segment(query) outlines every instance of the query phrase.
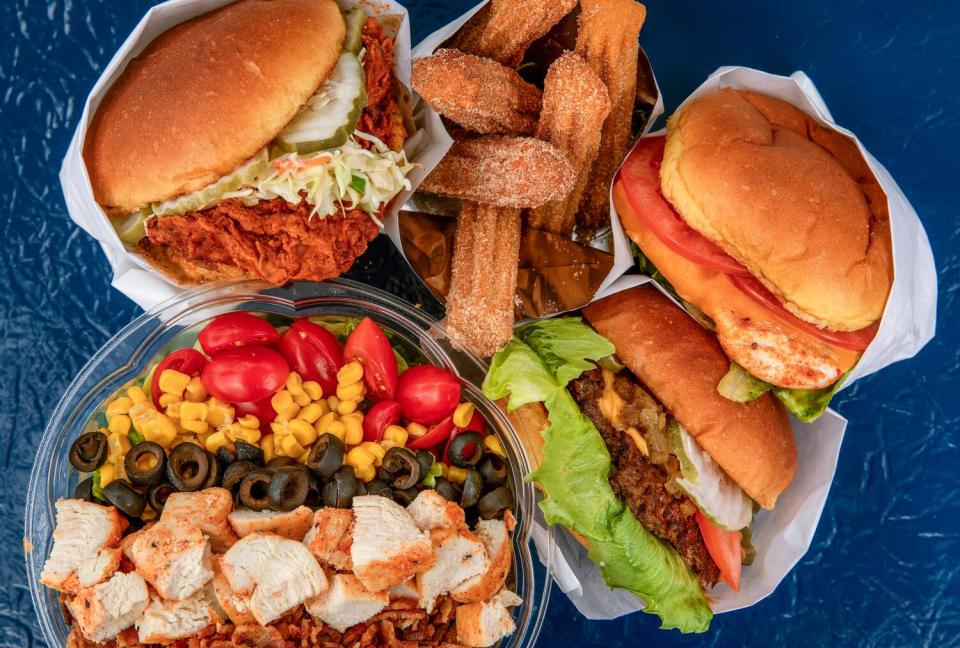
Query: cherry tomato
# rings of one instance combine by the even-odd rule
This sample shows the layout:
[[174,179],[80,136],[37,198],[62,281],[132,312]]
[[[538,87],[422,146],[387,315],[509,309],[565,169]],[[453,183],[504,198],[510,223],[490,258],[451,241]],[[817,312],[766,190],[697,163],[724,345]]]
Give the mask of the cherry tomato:
[[384,433],[387,427],[396,423],[400,418],[401,412],[401,408],[400,404],[392,400],[384,400],[376,403],[368,410],[363,419],[363,440],[368,441],[379,442],[383,439]]
[[739,584],[742,567],[743,553],[740,531],[729,531],[716,525],[698,510],[696,514],[696,519],[709,554],[719,569],[723,580],[735,591],[739,591]]
[[479,412],[475,410],[471,419],[468,424],[463,430],[471,430],[485,435],[485,422],[482,416]]
[[162,410],[159,401],[161,393],[159,382],[162,372],[167,369],[173,369],[192,377],[199,375],[207,363],[207,359],[199,352],[190,348],[173,351],[162,359],[154,370],[150,386],[152,399],[156,408]]
[[406,420],[428,425],[436,423],[453,413],[460,402],[461,392],[461,385],[456,375],[447,369],[431,365],[422,365],[409,368],[400,376],[396,392],[396,400],[401,404],[403,416]]
[[753,276],[746,277],[732,276],[731,281],[741,290],[769,311],[795,327],[829,344],[849,350],[861,352],[865,350],[876,335],[879,329],[879,322],[859,330],[848,332],[838,332],[821,329],[813,324],[800,319],[785,309],[778,298]]
[[446,441],[454,430],[453,417],[451,415],[429,428],[427,433],[423,436],[408,442],[407,447],[414,450],[432,448]]
[[232,312],[217,317],[202,330],[198,337],[201,346],[207,355],[214,356],[223,351],[233,348],[245,346],[273,346],[277,341],[279,336],[275,328],[264,319],[245,312]]
[[364,367],[364,379],[367,389],[367,395],[373,400],[392,400],[397,389],[398,373],[396,357],[387,337],[371,318],[365,317],[348,337],[344,349],[344,362],[359,361]]
[[640,220],[668,247],[693,262],[728,274],[750,276],[748,270],[714,243],[686,224],[677,214],[661,194],[660,185],[660,171],[665,143],[665,136],[642,138],[624,162],[619,174],[627,197]]
[[336,392],[337,382],[337,373],[344,363],[342,347],[336,337],[323,327],[304,318],[296,320],[289,329],[280,337],[278,349],[293,370],[300,374],[302,379],[315,381],[320,384],[325,395]]
[[283,386],[290,372],[289,366],[284,358],[277,352],[265,347],[242,347],[222,352],[207,363],[201,373],[201,379],[206,390],[217,399],[227,403],[238,403],[261,400],[270,396]]
[[235,412],[237,418],[250,414],[254,415],[259,420],[261,432],[268,433],[271,431],[269,424],[275,420],[277,414],[271,403],[272,394],[260,400],[251,402],[242,402],[234,404]]

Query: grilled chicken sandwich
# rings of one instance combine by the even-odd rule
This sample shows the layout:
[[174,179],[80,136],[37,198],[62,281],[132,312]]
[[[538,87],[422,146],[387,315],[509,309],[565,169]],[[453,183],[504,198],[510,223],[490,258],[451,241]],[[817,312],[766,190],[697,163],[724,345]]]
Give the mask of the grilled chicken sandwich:
[[278,284],[291,280],[319,280],[344,273],[379,232],[379,218],[396,195],[409,186],[405,176],[410,169],[402,148],[413,128],[405,92],[394,75],[394,40],[377,20],[358,7],[344,15],[333,0],[241,0],[176,26],[159,36],[125,69],[97,108],[84,142],[84,158],[96,200],[110,217],[122,240],[179,284],[256,277]]
[[642,253],[641,264],[705,317],[733,364],[730,375],[719,385],[724,395],[742,402],[771,389],[801,421],[816,418],[876,334],[894,276],[887,199],[853,140],[824,126],[785,101],[752,92],[724,89],[692,100],[668,121],[667,136],[642,139],[622,167],[613,189],[615,207],[625,228]]
[[546,494],[541,506],[548,522],[562,524],[582,539],[609,586],[628,589],[644,600],[647,611],[661,616],[664,626],[692,633],[706,630],[712,616],[706,593],[721,580],[738,590],[742,565],[752,561],[749,529],[756,505],[770,509],[794,478],[797,462],[796,449],[788,415],[782,405],[768,393],[748,403],[736,403],[717,394],[716,383],[728,371],[728,361],[715,337],[652,287],[644,285],[601,300],[582,310],[587,322],[567,316],[520,325],[510,343],[495,355],[484,389],[491,398],[509,397],[508,409],[530,455],[541,459],[531,476]]

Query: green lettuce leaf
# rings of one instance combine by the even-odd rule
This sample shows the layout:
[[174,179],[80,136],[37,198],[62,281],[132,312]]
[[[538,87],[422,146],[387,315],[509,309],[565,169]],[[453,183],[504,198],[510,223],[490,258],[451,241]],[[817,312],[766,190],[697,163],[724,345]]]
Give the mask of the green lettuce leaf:
[[558,384],[547,368],[534,351],[525,343],[514,337],[506,346],[495,354],[491,362],[491,366],[484,382],[483,389],[486,395],[495,400],[509,396],[508,412],[526,404],[546,401],[558,388]]
[[518,338],[532,348],[556,379],[557,383],[563,387],[586,371],[594,368],[600,359],[615,353],[614,345],[576,317],[559,317],[529,323],[518,328],[515,334]]

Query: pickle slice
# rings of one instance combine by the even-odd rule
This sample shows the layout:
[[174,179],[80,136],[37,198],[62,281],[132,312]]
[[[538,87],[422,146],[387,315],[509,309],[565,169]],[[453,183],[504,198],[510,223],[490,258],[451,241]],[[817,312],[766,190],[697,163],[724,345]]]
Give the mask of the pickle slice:
[[151,205],[152,214],[158,216],[165,216],[182,214],[191,211],[199,211],[215,204],[226,194],[254,184],[261,172],[267,167],[269,160],[268,151],[264,148],[248,161],[244,163],[233,172],[200,190],[174,199]]
[[145,223],[150,214],[149,209],[142,209],[123,218],[111,221],[121,241],[130,245],[134,245],[146,236]]
[[344,144],[354,131],[367,101],[363,67],[355,54],[344,52],[340,57],[331,76],[318,90],[288,125],[280,132],[275,141],[278,147],[284,151],[305,154],[336,148]]
[[362,7],[355,7],[345,16],[346,30],[346,35],[343,49],[354,54],[359,54],[362,48],[362,33],[364,25],[366,19],[366,15]]

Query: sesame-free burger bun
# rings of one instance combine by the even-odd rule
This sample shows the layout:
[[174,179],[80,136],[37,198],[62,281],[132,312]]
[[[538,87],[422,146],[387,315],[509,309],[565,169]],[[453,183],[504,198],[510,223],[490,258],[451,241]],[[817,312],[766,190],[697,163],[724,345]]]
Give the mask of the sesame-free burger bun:
[[765,508],[772,508],[779,496],[793,480],[797,464],[796,446],[787,412],[769,392],[745,404],[725,399],[717,390],[717,385],[729,369],[729,361],[715,337],[649,284],[617,293],[586,306],[582,311],[590,325],[613,344],[620,360],[685,428],[718,465],[751,497]]
[[124,215],[147,205],[201,189],[237,168],[273,139],[332,72],[346,38],[344,21],[335,0],[241,0],[176,26],[159,36],[127,66],[96,109],[84,142],[84,156],[95,198],[109,215]]
[[890,289],[893,273],[887,199],[852,139],[823,126],[802,111],[783,101],[756,93],[725,89],[699,97],[686,105],[668,121],[666,146],[661,171],[661,191],[687,224],[741,262],[799,318],[830,330],[847,331],[862,329],[880,319]]

